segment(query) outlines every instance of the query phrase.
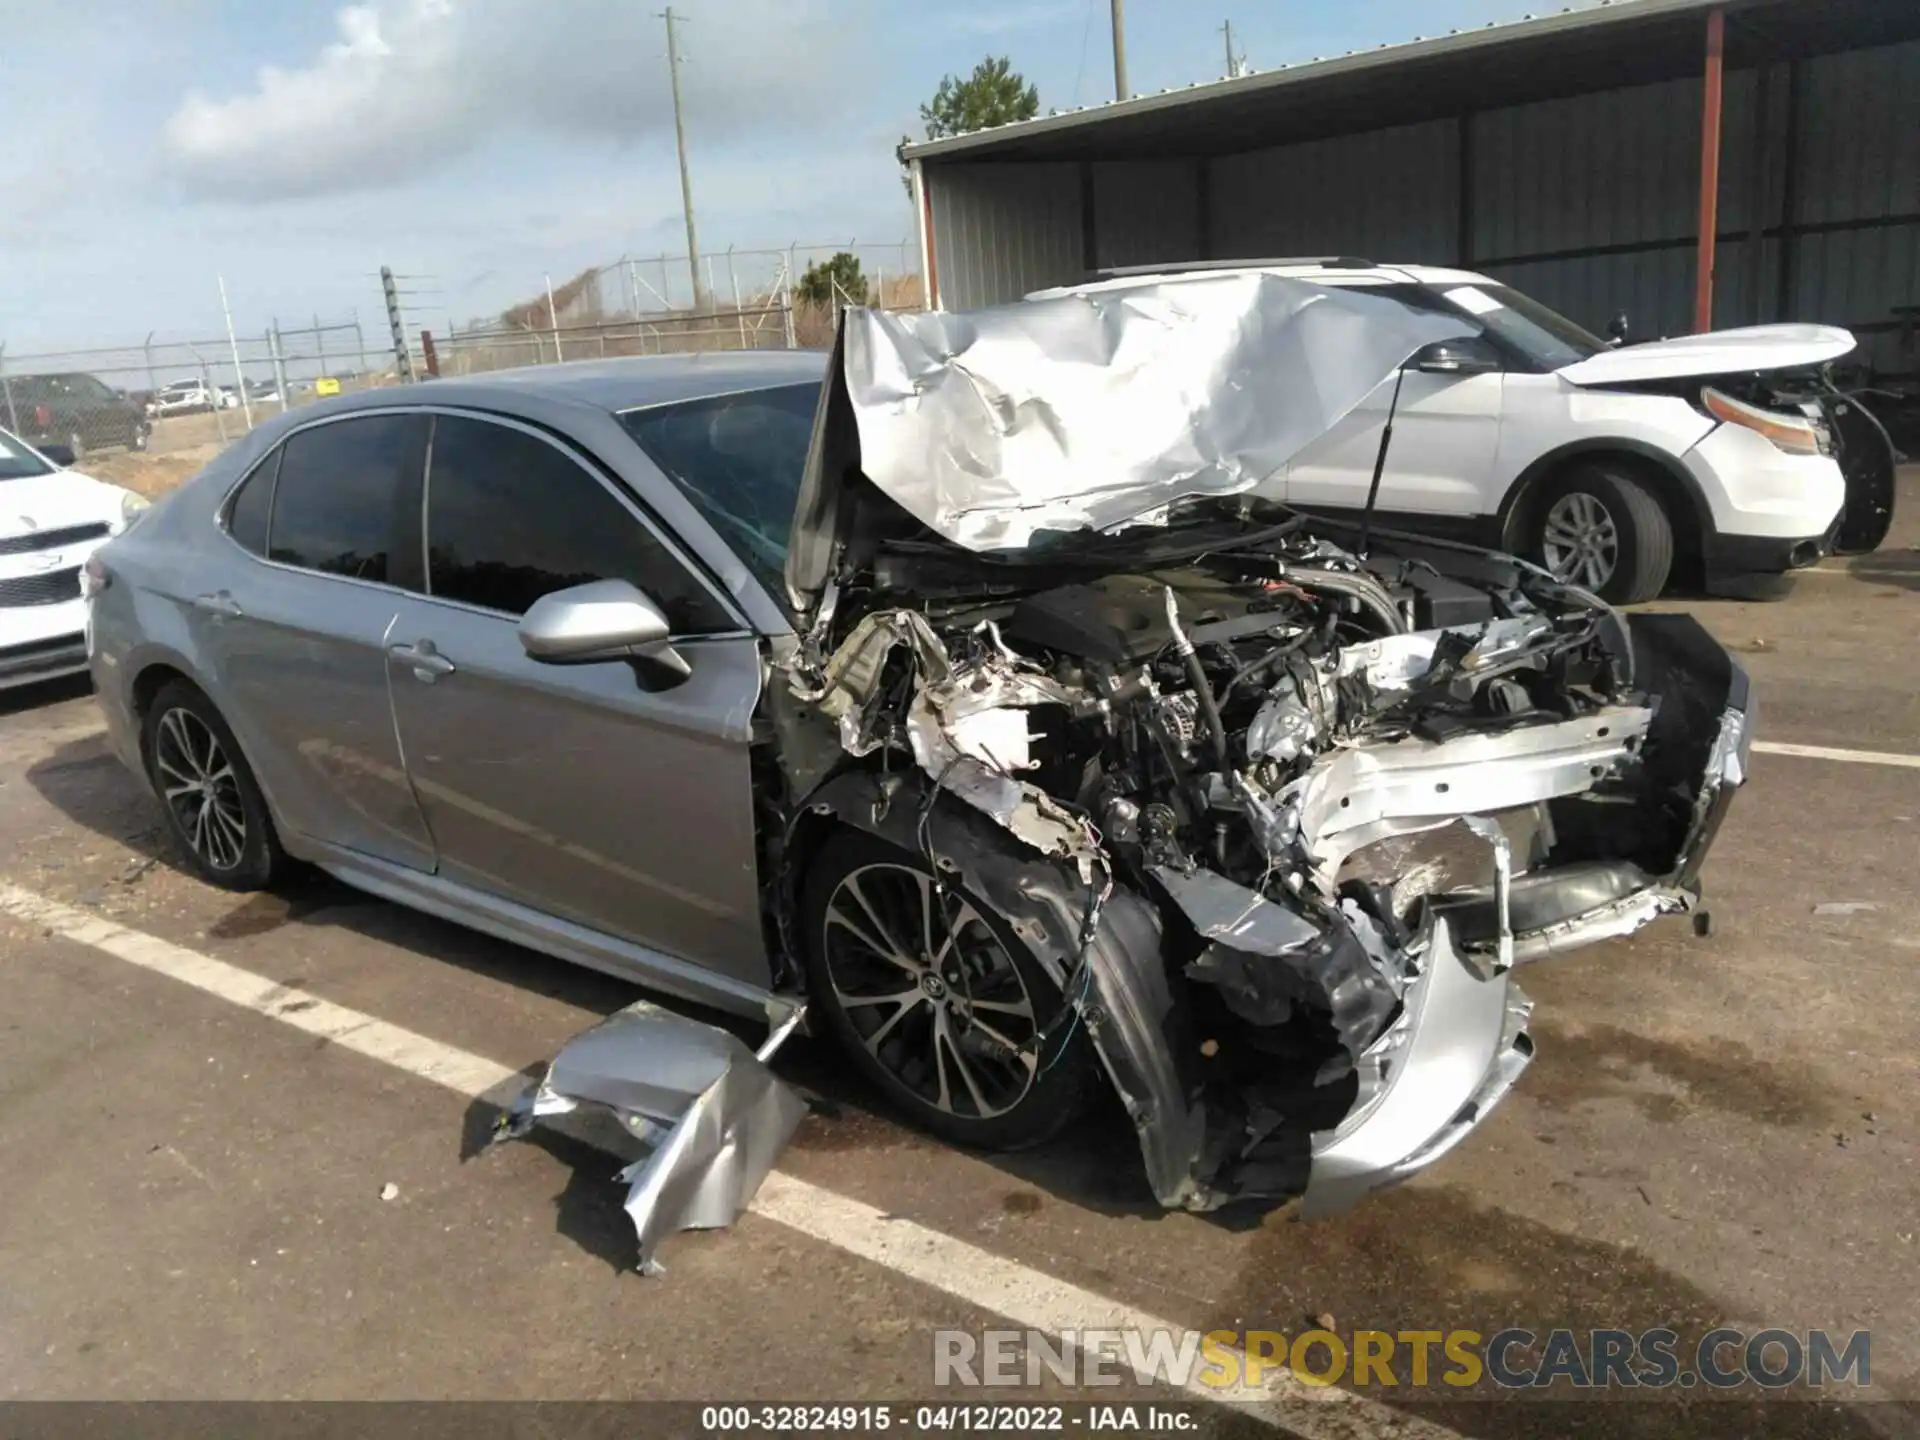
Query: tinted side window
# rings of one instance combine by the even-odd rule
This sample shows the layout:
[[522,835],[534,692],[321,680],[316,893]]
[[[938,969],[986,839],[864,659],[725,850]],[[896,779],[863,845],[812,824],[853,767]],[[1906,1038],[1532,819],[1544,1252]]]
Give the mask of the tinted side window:
[[283,451],[276,450],[253,470],[230,501],[227,518],[227,531],[237,543],[254,554],[264,556],[267,552],[269,516],[273,500],[274,484]]
[[545,594],[602,579],[624,579],[647,593],[661,606],[677,635],[733,629],[734,622],[694,575],[592,475],[558,448],[527,432],[478,420],[443,415],[437,419],[428,476],[427,527],[429,586],[431,594],[518,616]]
[[283,448],[270,525],[269,556],[273,560],[322,572],[381,582],[389,581],[396,529],[396,513],[410,465],[418,466],[426,420],[420,415],[374,415],[325,424],[289,437]]

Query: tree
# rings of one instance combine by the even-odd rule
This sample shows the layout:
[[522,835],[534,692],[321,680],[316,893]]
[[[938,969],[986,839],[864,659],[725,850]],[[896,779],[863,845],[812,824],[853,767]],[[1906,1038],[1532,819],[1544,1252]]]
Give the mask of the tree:
[[1036,117],[1039,108],[1037,89],[1011,70],[1008,57],[988,57],[982,60],[965,81],[951,75],[943,77],[930,103],[920,106],[920,114],[929,140]]
[[[931,140],[1036,117],[1039,107],[1037,88],[1011,69],[1009,57],[987,56],[965,80],[950,74],[943,77],[931,101],[919,107],[926,139]],[[902,136],[902,145],[911,143],[910,137]]]
[[797,288],[799,298],[806,303],[823,307],[832,307],[844,302],[864,306],[868,300],[868,285],[858,257],[847,251],[836,252],[828,261],[811,263],[804,273]]

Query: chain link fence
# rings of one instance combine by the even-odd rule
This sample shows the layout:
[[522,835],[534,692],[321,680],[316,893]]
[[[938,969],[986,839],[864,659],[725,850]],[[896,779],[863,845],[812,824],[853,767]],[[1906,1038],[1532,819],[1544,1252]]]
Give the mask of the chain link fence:
[[364,323],[359,315],[191,340],[147,336],[127,344],[19,353],[0,343],[0,425],[37,446],[68,450],[91,471],[142,488],[161,486],[190,471],[262,420],[330,395],[440,376],[454,377],[514,367],[616,357],[712,351],[820,348],[830,344],[839,309],[852,304],[923,308],[916,241],[831,243],[711,252],[690,267],[685,256],[627,257],[580,272],[558,284],[539,276],[522,292],[530,297],[488,317],[438,327],[407,286],[396,285],[392,314],[383,295]]
[[357,319],[324,323],[316,319],[313,324],[215,340],[157,341],[151,336],[136,344],[19,354],[0,349],[0,425],[36,446],[66,447],[78,459],[114,448],[163,454],[222,445],[244,433],[258,420],[333,393],[393,381],[394,356],[370,345],[373,338]]
[[915,242],[906,240],[874,246],[853,242],[710,252],[691,267],[684,256],[627,257],[582,271],[557,285],[547,276],[540,293],[485,320],[422,328],[420,371],[429,376],[455,376],[526,365],[649,354],[822,347],[831,341],[837,310],[847,304],[873,304],[895,309],[920,309],[923,303]]

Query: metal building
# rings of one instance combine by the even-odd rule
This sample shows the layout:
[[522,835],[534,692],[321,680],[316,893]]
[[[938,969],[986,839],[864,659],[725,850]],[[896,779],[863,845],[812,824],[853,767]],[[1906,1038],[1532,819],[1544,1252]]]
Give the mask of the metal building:
[[953,310],[996,302],[1115,266],[1319,254],[1458,266],[1491,273],[1597,330],[1625,310],[1636,338],[1779,319],[1818,320],[1850,327],[1881,375],[1920,372],[1912,331],[1920,294],[1920,0],[1617,0],[1599,6],[1294,66],[904,147],[916,181],[924,265],[933,303]]

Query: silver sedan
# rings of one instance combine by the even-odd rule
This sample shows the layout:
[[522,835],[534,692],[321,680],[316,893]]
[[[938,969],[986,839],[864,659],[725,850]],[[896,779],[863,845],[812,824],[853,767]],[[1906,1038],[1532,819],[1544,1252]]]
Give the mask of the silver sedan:
[[[1170,509],[1149,489],[1103,488],[1085,504],[1154,512],[1103,531],[1034,527],[1021,489],[967,478],[1002,441],[1010,470],[1060,460],[1057,514],[1075,513],[1068,413],[1029,407],[977,418],[988,364],[1013,354],[1023,380],[1052,373],[1023,311],[1010,320],[870,317],[856,353],[673,357],[558,366],[343,397],[266,422],[98,554],[87,570],[91,667],[117,752],[149,784],[190,864],[212,884],[256,890],[302,860],[373,893],[740,1016],[807,1016],[898,1109],[952,1141],[1001,1149],[1044,1141],[1111,1085],[1136,1127],[1148,1182],[1165,1205],[1196,1209],[1305,1191],[1310,1209],[1334,1208],[1429,1164],[1486,1117],[1532,1054],[1516,966],[1693,907],[1701,858],[1741,777],[1748,688],[1736,665],[1684,616],[1621,616],[1520,561],[1402,538],[1357,556],[1283,511],[1209,496]],[[1353,366],[1342,402],[1280,436],[1233,411],[1263,454],[1310,440],[1421,344],[1426,323],[1342,301],[1383,339],[1378,373]],[[1090,391],[1078,342],[1061,360],[1089,431],[1118,432],[1133,399]],[[981,362],[944,389],[926,357],[976,344]],[[990,521],[1032,532],[995,551],[967,537]]]

